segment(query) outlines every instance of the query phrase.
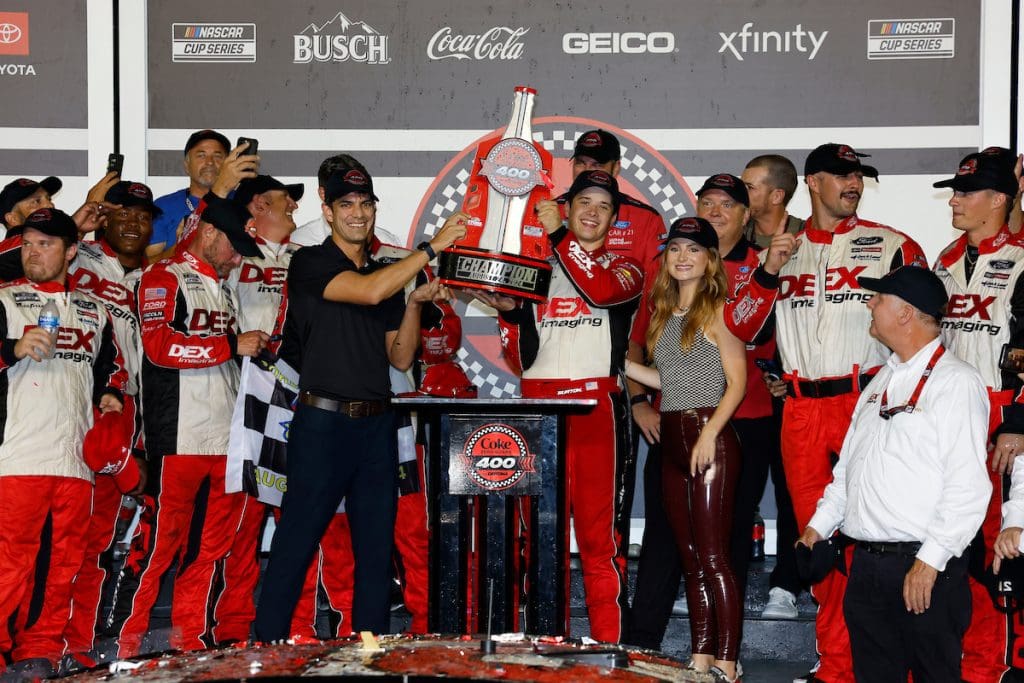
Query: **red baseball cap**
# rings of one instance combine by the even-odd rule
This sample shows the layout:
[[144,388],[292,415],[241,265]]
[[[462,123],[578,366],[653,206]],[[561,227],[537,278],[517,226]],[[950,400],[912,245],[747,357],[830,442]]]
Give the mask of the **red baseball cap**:
[[83,445],[83,458],[87,466],[99,475],[110,475],[114,477],[115,483],[122,493],[126,493],[136,488],[140,479],[140,475],[137,464],[131,454],[131,425],[122,413],[112,411],[101,414],[94,409],[94,424],[85,437]]

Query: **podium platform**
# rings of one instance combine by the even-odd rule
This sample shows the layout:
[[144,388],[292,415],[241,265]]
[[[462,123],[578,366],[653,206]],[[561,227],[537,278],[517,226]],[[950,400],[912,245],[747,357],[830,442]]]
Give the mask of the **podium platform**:
[[[458,399],[406,395],[392,400],[395,407],[417,411],[426,434],[425,476],[430,532],[428,629],[437,633],[524,632],[557,636],[569,634],[568,502],[566,495],[563,417],[570,412],[588,412],[597,402],[592,399]],[[529,516],[530,533],[525,541],[516,537],[520,515]]]

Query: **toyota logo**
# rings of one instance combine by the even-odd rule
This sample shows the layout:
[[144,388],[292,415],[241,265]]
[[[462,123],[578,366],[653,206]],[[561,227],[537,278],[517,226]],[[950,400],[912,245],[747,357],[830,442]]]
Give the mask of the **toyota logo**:
[[22,36],[22,31],[20,27],[14,24],[8,23],[0,23],[0,44],[9,44],[18,42]]

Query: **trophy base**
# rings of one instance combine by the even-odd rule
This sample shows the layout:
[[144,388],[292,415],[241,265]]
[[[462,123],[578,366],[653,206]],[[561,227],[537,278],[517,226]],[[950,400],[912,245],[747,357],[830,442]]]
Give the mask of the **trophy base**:
[[450,286],[482,290],[532,301],[542,301],[547,298],[552,268],[549,262],[519,255],[460,246],[454,246],[439,253],[438,276],[443,284]]

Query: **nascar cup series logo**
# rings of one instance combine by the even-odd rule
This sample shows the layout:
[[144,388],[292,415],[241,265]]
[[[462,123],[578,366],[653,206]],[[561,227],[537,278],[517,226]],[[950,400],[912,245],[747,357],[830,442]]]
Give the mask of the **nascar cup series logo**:
[[[677,218],[696,213],[693,193],[678,170],[662,155],[642,140],[607,122],[581,118],[557,116],[533,118],[533,139],[552,153],[554,160],[551,176],[557,193],[568,188],[572,180],[572,155],[576,139],[589,130],[602,129],[612,132],[620,140],[622,157],[618,180],[621,191],[655,208],[668,225]],[[483,397],[507,398],[519,395],[519,379],[504,362],[494,311],[475,303],[467,303],[468,297],[463,297],[454,303],[463,325],[463,344],[457,355],[458,361]],[[447,217],[461,209],[479,140],[475,140],[453,158],[439,173],[421,201],[414,218],[409,244],[414,245],[433,236],[442,226]],[[631,239],[633,227],[620,216],[608,233],[606,244],[613,249]]]
[[520,432],[506,424],[488,424],[472,432],[467,439],[463,452],[465,470],[470,480],[485,491],[500,491],[512,487],[528,473],[535,471],[534,464],[535,457],[530,453],[525,440]]

